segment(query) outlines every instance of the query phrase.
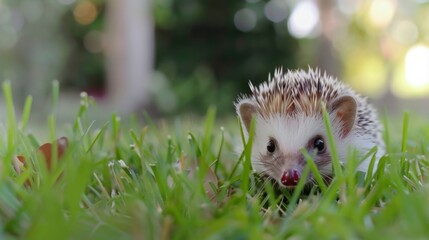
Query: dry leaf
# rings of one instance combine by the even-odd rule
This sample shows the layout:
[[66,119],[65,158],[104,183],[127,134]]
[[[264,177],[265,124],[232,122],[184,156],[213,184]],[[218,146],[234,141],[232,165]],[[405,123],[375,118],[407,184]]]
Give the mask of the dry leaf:
[[[38,148],[38,152],[42,154],[45,159],[48,170],[50,170],[52,165],[52,148],[53,144],[51,143],[45,143]],[[66,137],[62,137],[57,140],[57,159],[60,160],[68,146],[68,140]],[[18,174],[21,174],[22,170],[22,169],[26,164],[26,158],[21,155],[17,155],[13,160],[13,166],[15,170]]]
[[[50,170],[52,165],[52,158],[53,160],[52,153],[52,148],[53,144],[51,143],[46,143],[39,147],[39,152],[41,152],[45,159],[48,170]],[[64,153],[68,145],[68,140],[66,137],[62,137],[57,140],[57,159],[60,160]]]

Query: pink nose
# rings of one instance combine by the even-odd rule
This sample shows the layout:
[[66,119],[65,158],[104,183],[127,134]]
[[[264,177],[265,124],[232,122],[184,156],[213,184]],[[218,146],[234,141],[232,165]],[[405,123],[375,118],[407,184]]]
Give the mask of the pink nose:
[[300,175],[298,171],[294,169],[290,169],[292,170],[286,171],[282,174],[281,181],[282,184],[288,187],[296,186],[300,178]]

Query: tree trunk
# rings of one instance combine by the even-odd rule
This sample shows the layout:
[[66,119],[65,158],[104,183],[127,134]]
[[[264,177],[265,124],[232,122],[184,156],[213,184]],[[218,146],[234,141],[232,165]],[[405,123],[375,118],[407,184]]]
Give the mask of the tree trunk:
[[108,96],[113,108],[117,111],[124,114],[131,113],[139,108],[147,105],[149,101],[149,89],[153,66],[154,46],[154,29],[153,25],[151,0],[107,0],[106,39],[106,49]]

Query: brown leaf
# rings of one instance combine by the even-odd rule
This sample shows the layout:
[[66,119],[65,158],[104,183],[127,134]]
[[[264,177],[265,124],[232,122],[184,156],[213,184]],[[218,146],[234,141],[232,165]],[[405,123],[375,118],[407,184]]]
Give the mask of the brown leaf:
[[23,164],[27,163],[26,162],[26,160],[24,156],[18,155],[20,156],[15,157]]
[[[52,165],[52,148],[53,144],[51,143],[45,143],[38,148],[38,152],[40,152],[45,159],[48,170],[50,170]],[[66,137],[62,137],[58,139],[57,140],[57,159],[60,160],[68,146],[68,140]],[[26,165],[26,158],[21,155],[17,155],[13,160],[13,165],[18,174],[21,174],[22,170],[22,167]]]
[[[51,143],[46,143],[39,147],[39,151],[44,157],[46,161],[46,165],[49,171],[51,169],[52,163],[52,158],[53,160],[52,153],[52,148],[53,144]],[[57,159],[60,160],[64,153],[68,145],[68,140],[66,137],[62,137],[57,140]]]
[[[42,154],[45,159],[48,170],[52,169],[51,168],[52,162],[52,148],[53,144],[51,143],[46,143],[44,144],[38,148],[38,152]],[[14,156],[12,163],[14,168],[19,176],[22,172],[23,167],[26,165],[26,159],[23,155],[19,155],[15,157]],[[57,159],[60,160],[68,146],[68,140],[66,137],[62,137],[57,140],[57,149],[58,147],[57,154]],[[25,182],[25,186],[30,187],[31,189],[32,183],[31,179],[27,179]]]

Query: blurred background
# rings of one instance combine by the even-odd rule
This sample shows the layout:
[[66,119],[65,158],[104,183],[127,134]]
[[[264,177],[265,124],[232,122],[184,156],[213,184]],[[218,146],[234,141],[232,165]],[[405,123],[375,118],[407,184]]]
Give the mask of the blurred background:
[[146,110],[155,116],[168,116],[191,113],[205,113],[209,105],[216,105],[220,115],[232,114],[234,110],[233,103],[239,93],[248,93],[248,80],[256,84],[267,79],[269,72],[273,72],[276,67],[293,68],[318,67],[348,83],[357,91],[372,98],[376,105],[393,113],[401,113],[406,108],[428,113],[429,81],[429,0],[235,0],[15,0],[0,0],[0,79],[12,81],[17,107],[22,106],[26,96],[30,94],[34,97],[34,113],[43,114],[48,107],[52,80],[59,80],[61,87],[61,99],[65,113],[73,110],[67,106],[79,105],[80,91],[85,91],[97,101],[102,108],[127,114]]

